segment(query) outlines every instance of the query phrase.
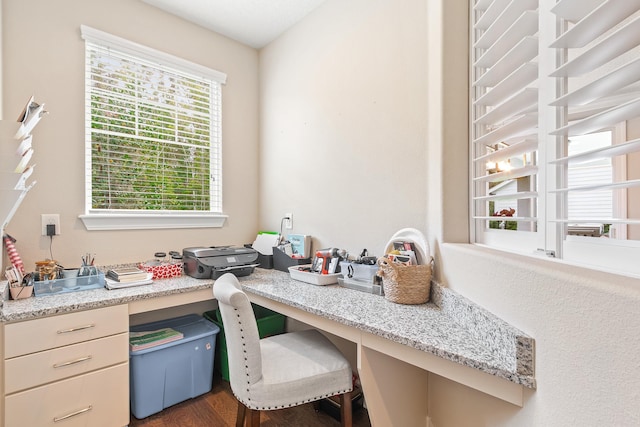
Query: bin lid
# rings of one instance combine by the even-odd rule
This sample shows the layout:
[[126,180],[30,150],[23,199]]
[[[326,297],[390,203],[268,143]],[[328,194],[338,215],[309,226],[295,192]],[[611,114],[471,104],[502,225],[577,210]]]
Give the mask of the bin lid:
[[130,355],[139,355],[150,352],[159,350],[199,339],[209,335],[214,335],[219,333],[220,329],[217,325],[196,314],[191,314],[183,316],[134,326],[130,328],[130,332],[152,331],[165,328],[171,328],[183,333],[182,339],[156,346],[136,351],[130,351]]

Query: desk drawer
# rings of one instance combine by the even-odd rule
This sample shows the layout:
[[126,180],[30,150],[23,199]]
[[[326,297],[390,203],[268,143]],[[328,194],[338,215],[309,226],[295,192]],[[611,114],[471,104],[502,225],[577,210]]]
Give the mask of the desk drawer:
[[15,427],[34,426],[43,427],[50,426],[61,427],[119,427],[126,426],[129,422],[129,403],[128,364],[122,364],[87,374],[60,381],[49,385],[14,394],[5,398],[5,427]]
[[64,346],[120,333],[128,332],[128,309],[126,304],[117,306],[107,307],[37,319],[5,325],[5,358],[11,358],[40,351]]
[[96,370],[128,361],[128,334],[125,333],[80,343],[10,359],[5,361],[5,393],[9,394],[55,381]]

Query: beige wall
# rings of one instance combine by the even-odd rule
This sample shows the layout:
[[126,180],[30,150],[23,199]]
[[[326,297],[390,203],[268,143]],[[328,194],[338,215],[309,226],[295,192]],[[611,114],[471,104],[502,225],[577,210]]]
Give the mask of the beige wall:
[[355,253],[366,247],[371,254],[380,255],[389,237],[401,227],[416,227],[424,230],[427,205],[427,184],[425,178],[427,147],[427,94],[426,5],[425,1],[371,1],[365,0],[328,1],[300,24],[260,52],[261,129],[260,222],[263,227],[278,225],[283,213],[292,212],[294,216],[294,232],[313,235],[315,248],[335,246]]
[[[41,213],[60,213],[62,235],[53,239],[53,257],[64,265],[77,264],[84,252],[94,252],[99,264],[143,261],[152,258],[155,251],[181,250],[187,246],[237,244],[252,242],[257,231],[258,111],[258,52],[253,49],[167,14],[140,1],[124,0],[99,1],[95,0],[3,0],[2,35],[4,41],[3,74],[5,120],[14,120],[31,94],[50,111],[34,131],[35,152],[33,162],[37,165],[33,176],[39,182],[28,195],[6,230],[18,240],[17,247],[28,269],[37,260],[49,257],[49,238],[40,236]],[[223,229],[162,230],[144,231],[88,232],[78,217],[84,211],[84,94],[84,44],[80,37],[80,24],[86,25],[227,73],[227,83],[223,88],[224,213],[230,216]]]
[[[537,391],[526,390],[523,409],[432,374],[429,379],[429,414],[434,427],[521,426],[639,426],[640,355],[640,281],[551,262],[515,256],[458,243],[467,241],[467,77],[466,50],[467,0],[329,0],[309,17],[260,53],[261,99],[260,223],[264,226],[277,223],[284,212],[294,211],[295,231],[313,234],[322,246],[339,246],[353,251],[366,246],[379,252],[392,232],[411,225],[426,231],[436,254],[437,275],[442,282],[535,338]],[[411,191],[403,190],[401,183],[411,181]]]

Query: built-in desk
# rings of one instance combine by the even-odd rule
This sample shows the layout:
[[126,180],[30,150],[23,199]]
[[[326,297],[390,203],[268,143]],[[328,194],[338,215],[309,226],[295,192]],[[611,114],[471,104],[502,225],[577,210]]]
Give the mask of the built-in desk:
[[[290,279],[288,274],[278,271],[257,269],[251,276],[240,278],[241,284],[253,302],[355,343],[357,350],[357,366],[373,426],[399,425],[406,426],[425,426],[427,422],[427,395],[428,373],[432,372],[516,405],[523,406],[523,388],[535,388],[533,369],[533,340],[509,325],[447,289],[434,285],[431,303],[415,306],[393,304],[382,297],[335,286],[315,286]],[[15,301],[5,301],[1,311],[3,323],[21,322],[48,316],[126,304],[130,315],[212,299],[212,280],[199,280],[185,276],[180,278],[160,280],[151,285],[119,290],[101,289]],[[0,285],[0,295],[6,295],[6,290]]]
[[261,271],[239,281],[253,302],[353,342],[357,345],[357,365],[372,425],[425,426],[427,421],[427,399],[428,371],[440,375],[519,406],[523,405],[523,387],[534,388],[533,363],[534,343],[532,339],[479,307],[450,291],[434,284],[432,295],[434,302],[416,306],[395,304],[379,296],[336,286],[315,286],[290,279],[287,273]]

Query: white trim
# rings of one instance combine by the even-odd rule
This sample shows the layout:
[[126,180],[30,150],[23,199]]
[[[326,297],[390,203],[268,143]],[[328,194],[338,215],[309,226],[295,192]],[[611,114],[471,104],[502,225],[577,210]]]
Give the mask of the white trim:
[[[613,195],[613,214],[614,218],[628,218],[628,207],[627,191],[616,191]],[[626,181],[628,178],[626,156],[617,156],[612,159],[613,175],[613,181],[616,182]],[[623,144],[627,141],[626,122],[620,122],[612,130],[612,145],[616,145]],[[619,225],[615,224],[612,226],[614,235],[615,240],[627,240],[627,225]]]
[[138,44],[114,35],[89,27],[85,25],[81,25],[81,37],[86,41],[108,47],[114,47],[125,53],[144,58],[155,63],[161,62],[161,63],[182,69],[204,77],[209,78],[222,84],[226,84],[227,75],[225,73],[203,66],[146,46]]
[[134,214],[109,214],[92,213],[79,216],[88,231],[109,230],[159,229],[207,228],[219,228],[223,226],[228,216],[220,214],[198,214],[194,213],[186,214],[175,214],[171,213],[163,214],[154,213]]
[[[210,185],[210,201],[217,199],[215,206],[210,205],[208,211],[153,211],[92,209],[91,202],[92,185],[90,176],[85,176],[86,205],[84,214],[79,216],[87,230],[173,229],[192,228],[217,228],[223,226],[227,216],[220,213],[222,208],[221,181],[221,113],[217,112],[217,117],[212,117],[210,155],[215,157],[215,162],[210,158],[211,167],[215,164],[220,173]],[[88,46],[94,46],[99,49],[112,49],[121,56],[132,56],[161,69],[168,69],[172,72],[192,78],[201,78],[213,87],[210,96],[210,106],[221,107],[221,84],[226,83],[226,74],[174,56],[83,25],[80,33],[87,44],[85,51],[89,55]],[[91,123],[90,93],[87,89],[85,93],[85,123]],[[86,174],[90,174],[92,157],[91,146],[87,141],[85,149]],[[90,129],[90,125],[86,124],[86,129]],[[88,67],[86,73],[90,72]]]

